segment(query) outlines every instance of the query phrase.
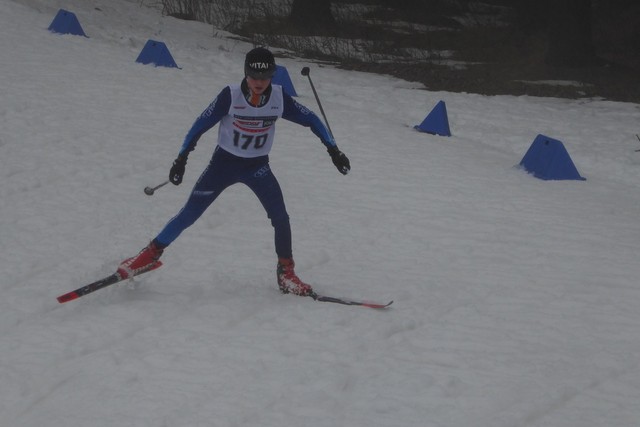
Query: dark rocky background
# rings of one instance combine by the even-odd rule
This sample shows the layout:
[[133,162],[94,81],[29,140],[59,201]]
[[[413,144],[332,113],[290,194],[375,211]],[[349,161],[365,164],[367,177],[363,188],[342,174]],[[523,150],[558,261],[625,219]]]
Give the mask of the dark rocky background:
[[277,0],[162,0],[165,14],[209,22],[216,28],[227,30],[257,45],[285,48],[299,56],[326,61],[350,69],[389,74],[411,81],[422,82],[429,90],[477,93],[491,95],[504,94],[576,98],[589,97],[640,103],[640,1],[635,0]]

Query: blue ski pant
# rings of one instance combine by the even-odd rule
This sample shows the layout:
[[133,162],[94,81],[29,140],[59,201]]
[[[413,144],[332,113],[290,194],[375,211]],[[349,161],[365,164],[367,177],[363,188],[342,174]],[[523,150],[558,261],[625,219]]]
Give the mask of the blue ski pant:
[[268,155],[255,158],[242,158],[231,154],[217,146],[208,166],[200,176],[191,193],[186,203],[176,216],[171,219],[154,240],[164,247],[169,246],[183,231],[194,223],[225,189],[236,183],[242,183],[248,186],[255,194],[263,206],[274,228],[275,234],[275,248],[278,258],[292,258],[292,246],[291,229],[289,219],[280,185],[270,169]]

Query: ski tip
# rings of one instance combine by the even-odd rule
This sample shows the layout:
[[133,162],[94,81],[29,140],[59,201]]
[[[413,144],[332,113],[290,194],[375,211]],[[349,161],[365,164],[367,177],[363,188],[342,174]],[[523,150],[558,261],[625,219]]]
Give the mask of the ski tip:
[[394,301],[392,300],[386,304],[382,304],[367,302],[363,302],[362,305],[369,308],[374,308],[381,309],[389,307]]
[[57,297],[57,301],[62,304],[63,303],[79,298],[79,295],[74,291]]
[[313,293],[309,295],[316,301],[329,302],[341,304],[345,305],[358,306],[377,309],[381,309],[389,307],[393,302],[393,300],[385,304],[368,301],[357,300],[353,300],[344,298],[330,297]]

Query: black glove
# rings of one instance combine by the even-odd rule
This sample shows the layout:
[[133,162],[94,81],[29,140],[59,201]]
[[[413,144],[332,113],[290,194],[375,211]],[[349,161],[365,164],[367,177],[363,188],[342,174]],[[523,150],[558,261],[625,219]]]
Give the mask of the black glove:
[[187,161],[187,157],[183,155],[179,155],[174,161],[172,166],[170,170],[169,179],[172,184],[177,185],[181,184],[183,179],[184,174]]
[[333,163],[341,174],[345,175],[348,174],[350,170],[350,162],[346,155],[339,150],[337,146],[331,146],[327,150],[331,157]]

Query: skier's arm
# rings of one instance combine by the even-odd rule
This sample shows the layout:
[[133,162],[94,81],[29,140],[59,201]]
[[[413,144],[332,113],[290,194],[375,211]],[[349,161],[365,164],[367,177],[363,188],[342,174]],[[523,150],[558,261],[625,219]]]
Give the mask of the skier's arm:
[[284,109],[283,110],[283,118],[306,127],[310,127],[313,133],[321,139],[331,157],[333,163],[340,172],[345,176],[350,170],[350,162],[346,155],[340,151],[332,135],[324,124],[316,114],[297,102],[289,95],[283,92]]
[[204,111],[196,120],[187,134],[177,157],[174,161],[170,171],[169,178],[170,182],[178,186],[182,181],[185,171],[188,156],[190,152],[194,150],[201,136],[219,122],[228,113],[231,103],[231,93],[229,87],[225,87]]
[[337,146],[333,137],[327,128],[317,115],[313,112],[293,99],[291,96],[283,92],[283,100],[284,104],[283,113],[283,118],[306,127],[310,127],[313,133],[320,138],[323,144],[328,148]]
[[231,92],[228,86],[221,91],[211,103],[196,120],[185,137],[183,144],[180,150],[179,154],[185,156],[194,150],[201,136],[206,132],[217,124],[229,111],[231,103]]

